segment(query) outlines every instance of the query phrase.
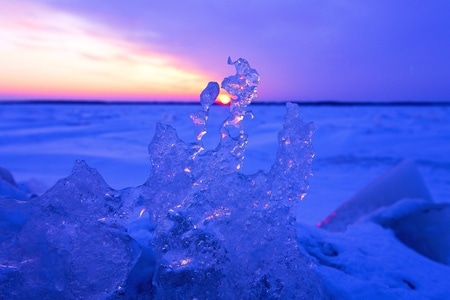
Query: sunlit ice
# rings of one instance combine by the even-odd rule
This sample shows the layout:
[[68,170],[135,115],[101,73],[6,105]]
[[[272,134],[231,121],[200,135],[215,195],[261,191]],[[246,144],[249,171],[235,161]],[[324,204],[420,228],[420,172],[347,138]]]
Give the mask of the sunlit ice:
[[105,28],[65,13],[51,11],[42,6],[27,4],[10,4],[0,3],[0,9],[12,12],[0,20],[0,63],[2,67],[0,73],[0,99],[41,98],[66,98],[110,100],[119,99],[126,100],[163,99],[184,100],[197,98],[197,94],[211,76],[183,65],[183,61],[121,40]]

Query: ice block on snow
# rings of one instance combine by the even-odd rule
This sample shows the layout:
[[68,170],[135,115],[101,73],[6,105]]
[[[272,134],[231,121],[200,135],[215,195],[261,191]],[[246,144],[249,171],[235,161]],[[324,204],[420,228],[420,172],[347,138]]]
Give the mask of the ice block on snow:
[[356,222],[366,215],[382,207],[389,206],[402,199],[408,198],[411,199],[422,199],[432,201],[431,195],[426,187],[424,182],[413,161],[409,160],[405,160],[372,182],[335,210],[321,222],[317,226],[330,231],[345,231],[347,226]]

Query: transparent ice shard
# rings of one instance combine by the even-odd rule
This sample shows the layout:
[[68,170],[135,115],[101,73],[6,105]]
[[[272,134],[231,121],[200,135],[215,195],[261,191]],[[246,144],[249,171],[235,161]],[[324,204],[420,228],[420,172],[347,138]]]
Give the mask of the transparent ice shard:
[[208,118],[209,109],[211,105],[212,105],[219,94],[220,88],[217,82],[210,82],[207,86],[202,92],[200,96],[200,102],[202,106],[202,110],[200,110],[190,115],[193,122],[196,134],[196,139],[199,143],[199,146],[202,146],[201,141],[204,134],[206,134],[206,125]]
[[152,223],[156,225],[153,233],[156,238],[150,242],[156,257],[156,269],[153,281],[157,298],[165,299],[174,297],[208,299],[240,298],[245,299],[274,299],[323,297],[320,281],[308,267],[309,262],[300,253],[297,246],[294,215],[297,202],[303,198],[308,187],[307,177],[311,175],[311,164],[314,154],[310,138],[314,130],[312,123],[304,123],[298,118],[298,105],[288,104],[283,130],[279,134],[279,148],[277,158],[268,175],[261,171],[248,176],[238,172],[243,163],[247,139],[241,120],[248,114],[247,107],[256,94],[259,75],[245,60],[240,59],[235,62],[229,61],[236,69],[236,75],[228,77],[221,84],[232,96],[229,115],[223,123],[220,131],[221,139],[216,149],[192,156],[196,149],[180,140],[173,128],[159,125],[149,148],[154,170],[146,186],[155,197],[151,201],[153,205]]
[[228,57],[228,65],[235,65],[236,74],[228,77],[223,80],[221,86],[231,95],[230,114],[223,123],[220,132],[221,140],[219,145],[218,154],[223,157],[225,164],[228,168],[232,168],[241,169],[243,165],[246,145],[248,141],[248,137],[245,133],[242,120],[247,116],[253,117],[251,111],[247,111],[247,107],[257,94],[257,88],[260,78],[259,74],[255,69],[251,68],[249,64],[246,60],[241,58],[234,62]]

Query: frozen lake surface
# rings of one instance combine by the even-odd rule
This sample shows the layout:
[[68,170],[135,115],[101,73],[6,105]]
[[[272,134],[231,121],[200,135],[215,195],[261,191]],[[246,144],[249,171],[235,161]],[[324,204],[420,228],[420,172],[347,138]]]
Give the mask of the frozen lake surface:
[[[18,182],[35,179],[50,187],[59,179],[70,174],[75,159],[82,159],[99,171],[110,186],[117,189],[143,184],[148,177],[150,166],[147,150],[157,122],[172,125],[185,142],[194,142],[194,130],[189,114],[199,109],[200,105],[164,104],[0,104],[0,165],[12,172]],[[315,224],[324,218],[333,209],[377,177],[407,157],[415,161],[435,202],[450,202],[450,106],[391,106],[387,105],[357,106],[348,105],[336,106],[305,105],[300,107],[300,118],[304,121],[313,121],[316,129],[312,139],[316,154],[313,164],[314,175],[310,180],[310,189],[299,210],[299,220],[309,224]],[[258,105],[250,105],[255,117],[245,120],[245,129],[249,137],[243,173],[250,174],[262,169],[267,172],[275,158],[277,146],[276,135],[282,126],[285,109],[284,105]],[[228,113],[228,107],[212,106],[210,113],[210,128],[204,139],[206,147],[215,147],[219,139],[218,128]]]

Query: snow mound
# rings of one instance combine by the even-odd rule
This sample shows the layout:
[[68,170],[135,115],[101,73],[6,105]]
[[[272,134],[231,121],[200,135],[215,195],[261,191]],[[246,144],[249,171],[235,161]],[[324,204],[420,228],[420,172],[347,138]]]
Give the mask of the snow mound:
[[[447,299],[450,294],[450,287],[448,283],[450,276],[450,268],[443,264],[433,261],[426,257],[421,255],[398,240],[395,233],[391,230],[373,222],[368,221],[355,225],[349,226],[346,232],[331,232],[312,226],[298,224],[299,244],[303,252],[314,261],[314,269],[324,282],[330,298],[335,299]],[[413,225],[411,230],[418,227]]]
[[407,246],[416,251],[422,255],[442,264],[450,265],[450,204],[446,203],[437,204],[426,201],[406,199],[397,203],[392,207],[388,209],[383,209],[372,216],[372,219],[384,227],[392,230],[397,238]]

